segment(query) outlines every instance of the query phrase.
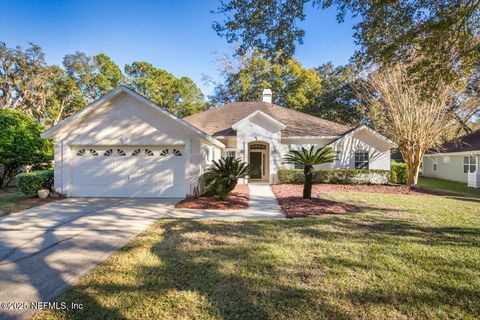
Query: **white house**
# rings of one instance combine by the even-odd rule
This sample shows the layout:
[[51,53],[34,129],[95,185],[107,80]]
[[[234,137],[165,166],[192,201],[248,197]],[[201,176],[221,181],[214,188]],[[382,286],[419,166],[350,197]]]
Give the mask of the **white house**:
[[276,105],[271,103],[271,91],[265,89],[262,102],[242,102],[229,104],[181,119],[173,115],[127,87],[121,86],[109,93],[42,134],[43,138],[53,139],[55,144],[55,191],[71,196],[120,197],[182,197],[193,194],[199,182],[199,178],[209,164],[223,156],[235,156],[250,164],[255,172],[249,177],[251,181],[277,182],[277,170],[282,167],[294,167],[281,162],[289,150],[306,146],[332,146],[337,154],[337,160],[323,168],[339,168],[390,169],[390,149],[396,145],[376,132],[364,126],[352,128]]
[[480,129],[475,132],[444,144],[435,150],[430,151],[424,158],[422,168],[422,172],[423,176],[428,177],[437,178],[465,183],[472,187],[480,188],[480,171],[478,167],[480,160]]

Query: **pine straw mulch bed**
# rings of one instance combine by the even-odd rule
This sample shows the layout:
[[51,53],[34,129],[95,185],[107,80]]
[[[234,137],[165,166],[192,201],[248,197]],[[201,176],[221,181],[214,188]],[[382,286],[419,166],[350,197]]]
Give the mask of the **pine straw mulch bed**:
[[457,194],[421,188],[413,190],[406,186],[388,185],[351,185],[329,184],[315,184],[312,188],[312,199],[303,199],[303,185],[293,184],[280,184],[271,186],[271,187],[284,214],[289,218],[310,216],[328,214],[342,214],[358,212],[359,208],[345,203],[319,198],[316,195],[327,192],[360,192],[390,194],[415,195],[423,195],[427,194],[434,195],[455,195]]
[[249,192],[248,185],[237,185],[233,191],[231,192],[226,201],[222,201],[214,197],[201,196],[196,198],[192,197],[187,198],[177,203],[175,207],[177,208],[196,209],[212,209],[229,210],[244,209],[248,208],[249,198]]

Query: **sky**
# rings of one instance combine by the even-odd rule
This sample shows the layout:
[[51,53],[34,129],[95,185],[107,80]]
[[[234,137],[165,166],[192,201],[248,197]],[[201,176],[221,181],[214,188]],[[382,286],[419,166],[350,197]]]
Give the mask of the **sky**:
[[[164,69],[178,77],[187,76],[193,79],[206,96],[213,91],[213,86],[204,80],[206,75],[215,81],[221,81],[219,70],[218,56],[232,54],[234,46],[216,34],[211,28],[212,22],[223,18],[209,12],[218,8],[219,0],[50,0],[0,0],[0,40],[10,47],[20,46],[26,47],[30,41],[41,46],[46,55],[47,63],[61,65],[64,55],[78,51],[93,55],[99,53],[104,53],[111,57],[123,70],[124,65],[137,61],[146,61],[152,63],[155,67]],[[300,24],[306,31],[303,45],[298,48],[295,56],[306,68],[316,67],[328,61],[338,66],[347,63],[355,49],[353,34],[353,21],[348,20],[340,25],[336,20],[336,13],[335,9],[319,10],[308,7],[306,20]]]

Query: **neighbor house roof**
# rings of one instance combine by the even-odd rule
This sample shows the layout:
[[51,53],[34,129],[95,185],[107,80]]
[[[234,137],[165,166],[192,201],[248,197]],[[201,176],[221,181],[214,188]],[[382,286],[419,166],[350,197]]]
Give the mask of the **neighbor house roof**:
[[339,136],[350,130],[350,127],[293,110],[273,104],[265,102],[240,102],[228,104],[218,107],[184,118],[184,120],[205,132],[213,136],[235,136],[236,132],[231,128],[234,124],[258,110],[273,118],[286,126],[282,131],[283,137],[296,136]]
[[435,149],[430,151],[429,153],[448,153],[461,152],[476,151],[480,151],[480,129],[470,134],[466,135],[445,143],[439,147]]

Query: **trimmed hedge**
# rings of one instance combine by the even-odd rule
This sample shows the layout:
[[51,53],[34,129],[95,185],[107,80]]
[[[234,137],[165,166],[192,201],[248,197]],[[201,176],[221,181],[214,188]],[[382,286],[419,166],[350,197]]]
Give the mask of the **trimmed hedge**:
[[400,163],[393,161],[391,162],[390,179],[391,183],[398,184],[406,184],[408,175],[407,166],[405,163]]
[[52,168],[47,170],[41,170],[18,174],[16,177],[17,186],[20,191],[27,196],[33,196],[37,195],[37,191],[41,189],[48,189],[50,190],[53,184],[54,172]]
[[[329,169],[331,170],[313,169],[313,182],[316,183],[350,184],[387,184],[390,180],[390,170],[370,170],[348,169]],[[304,174],[302,169],[289,169],[283,168],[278,170],[278,178],[280,183],[304,183]]]

